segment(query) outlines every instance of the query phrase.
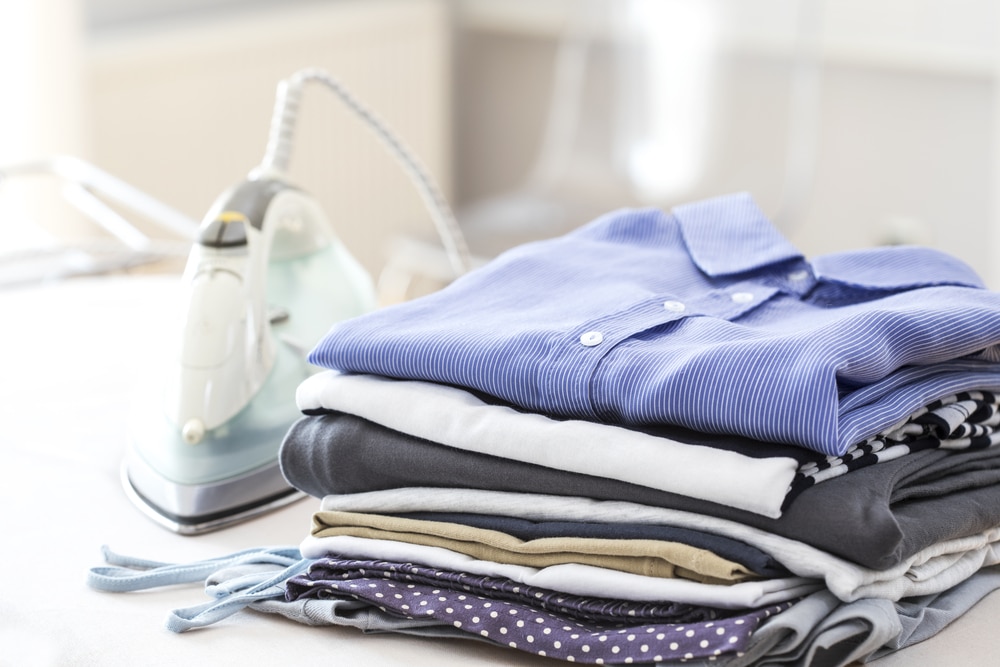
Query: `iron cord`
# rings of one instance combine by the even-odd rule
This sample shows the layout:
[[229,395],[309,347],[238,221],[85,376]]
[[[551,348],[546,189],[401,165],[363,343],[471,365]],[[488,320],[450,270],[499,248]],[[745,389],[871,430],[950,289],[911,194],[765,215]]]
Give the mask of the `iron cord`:
[[283,174],[288,170],[294,138],[294,132],[304,86],[310,82],[319,82],[330,90],[352,111],[365,122],[398,161],[416,187],[431,216],[456,278],[469,270],[471,263],[470,255],[465,239],[452,210],[437,184],[412,150],[371,110],[359,100],[339,81],[324,70],[317,68],[304,68],[279,83],[265,156],[258,169],[261,174]]

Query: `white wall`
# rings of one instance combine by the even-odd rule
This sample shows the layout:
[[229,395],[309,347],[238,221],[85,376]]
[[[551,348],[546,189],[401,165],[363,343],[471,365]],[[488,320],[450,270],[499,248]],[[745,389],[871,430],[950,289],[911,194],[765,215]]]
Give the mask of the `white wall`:
[[[710,119],[700,174],[693,186],[657,201],[644,200],[620,182],[575,219],[605,208],[634,203],[668,206],[679,201],[736,190],[749,190],[809,255],[900,239],[933,245],[963,258],[999,287],[998,244],[996,114],[994,106],[1000,23],[996,4],[987,0],[836,0],[808,3],[795,0],[692,0],[715,13],[717,49],[712,68]],[[498,3],[488,0],[462,2],[465,37],[459,41],[456,156],[459,193],[465,206],[520,188],[532,165],[543,129],[556,40],[582,4],[572,0]],[[608,107],[616,97],[610,50],[594,50],[585,109],[596,122],[590,130],[614,133],[614,118]],[[608,170],[609,181],[622,175]],[[654,0],[668,5],[682,0]],[[814,68],[796,69],[803,61]]]

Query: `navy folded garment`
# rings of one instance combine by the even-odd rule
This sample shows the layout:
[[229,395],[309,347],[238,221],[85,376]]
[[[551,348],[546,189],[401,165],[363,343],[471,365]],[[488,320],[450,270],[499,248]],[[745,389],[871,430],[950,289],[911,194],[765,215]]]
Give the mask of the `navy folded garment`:
[[306,573],[292,577],[286,583],[286,600],[343,598],[367,601],[391,614],[409,618],[440,618],[475,637],[530,653],[584,663],[615,664],[654,662],[716,656],[743,651],[750,643],[753,632],[762,621],[791,607],[791,601],[755,610],[729,611],[669,602],[658,604],[587,598],[535,587],[504,578],[449,571],[407,563],[348,560],[333,556],[316,560]]

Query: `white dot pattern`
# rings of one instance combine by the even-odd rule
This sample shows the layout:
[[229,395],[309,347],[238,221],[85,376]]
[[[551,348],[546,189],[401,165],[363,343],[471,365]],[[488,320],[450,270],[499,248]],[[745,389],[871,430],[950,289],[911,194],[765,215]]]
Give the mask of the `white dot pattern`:
[[287,583],[286,600],[310,598],[348,598],[370,602],[377,600],[386,613],[410,619],[417,618],[411,609],[421,602],[430,602],[421,613],[421,617],[429,617],[467,633],[507,647],[571,661],[599,664],[628,664],[632,662],[649,662],[653,653],[663,660],[680,660],[724,654],[746,649],[752,632],[767,614],[784,611],[790,602],[725,618],[720,610],[677,604],[652,604],[584,598],[527,586],[502,578],[452,572],[410,564],[328,558],[316,560],[307,573],[291,578]]

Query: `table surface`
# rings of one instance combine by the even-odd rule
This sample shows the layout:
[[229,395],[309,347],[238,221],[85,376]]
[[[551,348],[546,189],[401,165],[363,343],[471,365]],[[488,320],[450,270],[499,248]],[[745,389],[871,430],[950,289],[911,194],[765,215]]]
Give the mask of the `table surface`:
[[[126,594],[94,592],[85,584],[88,568],[100,565],[102,544],[122,554],[177,563],[215,557],[254,546],[297,545],[306,534],[318,500],[308,498],[258,519],[207,535],[183,538],[155,525],[128,502],[119,483],[120,464],[128,442],[128,410],[169,339],[177,281],[175,275],[84,279],[0,291],[3,331],[0,348],[0,497],[5,548],[0,555],[5,590],[0,597],[0,665],[85,665],[270,664],[328,654],[333,665],[554,665],[563,663],[473,641],[448,641],[389,634],[365,635],[352,628],[312,628],[278,617],[245,611],[207,628],[178,635],[165,630],[163,623],[169,610],[208,601],[200,586],[183,586]],[[1000,616],[1000,595],[993,594],[935,638],[873,663],[879,667],[949,664],[964,665],[997,665],[1000,639],[992,620]]]

